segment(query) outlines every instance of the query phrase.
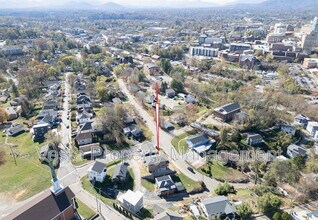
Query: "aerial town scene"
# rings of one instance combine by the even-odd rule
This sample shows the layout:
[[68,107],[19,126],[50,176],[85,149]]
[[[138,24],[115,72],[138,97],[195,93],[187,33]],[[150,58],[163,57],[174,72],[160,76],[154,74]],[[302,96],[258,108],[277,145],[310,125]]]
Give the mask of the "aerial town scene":
[[249,220],[318,220],[318,0],[112,0],[0,0],[0,220],[123,220],[127,219],[182,220],[224,219]]

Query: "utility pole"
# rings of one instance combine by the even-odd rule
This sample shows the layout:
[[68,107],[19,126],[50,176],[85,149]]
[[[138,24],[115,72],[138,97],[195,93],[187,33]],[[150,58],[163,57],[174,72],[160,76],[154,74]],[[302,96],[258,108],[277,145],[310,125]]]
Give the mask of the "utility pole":
[[159,130],[160,132],[160,110],[159,93],[159,85],[157,81],[156,83],[156,110],[155,114],[156,124],[156,147],[158,155],[160,151]]

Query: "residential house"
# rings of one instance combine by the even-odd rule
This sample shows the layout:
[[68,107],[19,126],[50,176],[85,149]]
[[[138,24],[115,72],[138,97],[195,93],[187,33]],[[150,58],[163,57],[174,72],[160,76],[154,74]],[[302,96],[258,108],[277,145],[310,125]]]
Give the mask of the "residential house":
[[15,107],[5,107],[4,109],[6,112],[8,116],[8,119],[6,120],[10,121],[15,119],[18,118],[18,113],[16,111]]
[[76,102],[77,106],[78,109],[85,108],[90,108],[92,107],[92,103],[90,98],[88,96],[84,95],[79,95],[77,98]]
[[90,144],[93,142],[92,132],[86,132],[82,133],[79,133],[75,138],[77,145],[80,146]]
[[168,131],[170,131],[174,129],[174,128],[173,124],[168,121],[165,121],[163,125],[164,129]]
[[186,103],[190,103],[195,104],[196,102],[196,101],[195,97],[189,94],[185,97],[185,101]]
[[292,144],[287,147],[287,154],[290,158],[294,158],[299,155],[306,157],[307,156],[307,152],[306,148],[293,144]]
[[234,219],[236,211],[235,207],[231,204],[227,198],[228,197],[222,196],[217,196],[219,197],[204,199],[201,203],[201,207],[204,213],[208,219],[214,219],[218,216],[225,217],[227,217],[231,219]]
[[254,67],[255,61],[256,60],[255,55],[251,54],[244,55],[246,54],[241,54],[239,57],[239,63],[240,67],[245,67],[249,69],[252,69]]
[[89,180],[94,180],[102,183],[104,180],[106,176],[106,170],[107,172],[106,164],[99,161],[95,161],[95,163],[89,168],[88,172],[88,176]]
[[123,128],[123,133],[125,136],[129,136],[131,134],[131,130],[130,127],[127,127]]
[[155,96],[153,95],[149,95],[145,97],[145,102],[148,104],[153,104],[155,100]]
[[174,98],[176,94],[174,90],[172,89],[166,89],[166,96],[169,98]]
[[131,129],[131,133],[133,136],[133,137],[137,138],[141,136],[142,134],[142,130],[137,126],[132,126]]
[[91,143],[93,144],[88,144],[79,146],[79,150],[82,157],[88,159],[92,159],[92,160],[103,155],[103,149],[100,145],[99,143]]
[[0,103],[4,104],[5,103],[9,100],[10,96],[9,98],[9,95],[0,95]]
[[78,133],[83,133],[94,132],[95,128],[94,130],[93,122],[92,121],[88,121],[88,122],[83,123],[85,124],[80,124],[78,128]]
[[152,219],[157,220],[181,220],[184,218],[181,216],[177,213],[170,210],[163,205],[159,204],[155,204],[153,208],[153,212],[154,218]]
[[134,192],[130,190],[127,191],[127,192],[121,195],[118,199],[118,200],[123,208],[133,213],[138,213],[143,207],[143,198],[144,194],[142,192],[138,191]]
[[201,153],[208,151],[212,146],[215,142],[214,140],[209,140],[205,134],[196,134],[198,135],[194,135],[187,138],[186,141],[189,147],[189,149],[191,149],[195,151],[200,154]]
[[146,166],[149,173],[158,172],[164,171],[168,169],[169,164],[169,160],[164,157],[161,155],[156,154],[154,155],[153,155],[145,157],[144,164]]
[[306,128],[310,135],[314,137],[316,133],[318,130],[318,122],[311,121],[309,122],[308,123],[307,128]]
[[128,174],[128,164],[126,163],[120,163],[122,164],[117,164],[113,173],[112,180],[113,182],[118,184],[118,183],[122,184],[123,183],[127,180],[129,172]]
[[307,214],[307,220],[318,220],[318,209],[316,210],[311,212]]
[[48,115],[49,115],[56,119],[58,116],[58,111],[54,109],[42,109],[39,113],[36,118],[37,120],[41,120]]
[[145,74],[150,75],[156,75],[160,74],[161,70],[159,66],[153,63],[146,63],[148,64],[144,64],[144,66],[143,70]]
[[260,144],[263,143],[263,139],[261,135],[259,134],[250,134],[252,135],[248,135],[247,139],[247,143],[252,146],[255,146]]
[[37,124],[32,127],[33,133],[34,137],[33,135],[33,140],[40,140],[44,139],[45,134],[47,133],[50,127],[49,128],[49,124]]
[[76,118],[77,123],[81,125],[87,123],[85,122],[90,122],[92,117],[93,116],[89,113],[85,111],[83,111],[83,112],[77,115]]
[[283,125],[281,125],[281,131],[285,133],[287,133],[293,136],[295,136],[296,130],[296,128],[294,126],[285,124]]
[[163,176],[155,178],[157,194],[160,196],[167,196],[172,194],[176,192],[176,186],[170,175],[165,175],[167,176]]
[[214,115],[215,113],[216,117],[221,118],[224,122],[230,121],[232,120],[236,113],[240,112],[240,108],[239,104],[235,103],[230,103],[223,106],[219,107],[215,109],[214,110]]
[[4,217],[4,219],[9,220],[19,220],[38,219],[55,220],[59,219],[64,220],[69,220],[76,219],[79,217],[76,210],[77,208],[75,197],[75,195],[68,186],[67,188],[62,189],[57,192],[53,192],[49,189],[45,190],[39,194],[29,201],[25,203],[12,213]]
[[308,123],[310,120],[307,116],[300,114],[299,114],[295,116],[294,121],[294,125],[300,125],[305,128],[307,127]]
[[7,131],[7,133],[10,137],[11,136],[15,135],[25,130],[23,125],[22,125],[19,123],[13,123]]
[[47,100],[43,105],[42,111],[43,110],[57,110],[57,101],[55,100],[49,99],[51,100]]
[[124,123],[127,124],[131,124],[135,122],[135,121],[134,117],[126,116],[124,119]]

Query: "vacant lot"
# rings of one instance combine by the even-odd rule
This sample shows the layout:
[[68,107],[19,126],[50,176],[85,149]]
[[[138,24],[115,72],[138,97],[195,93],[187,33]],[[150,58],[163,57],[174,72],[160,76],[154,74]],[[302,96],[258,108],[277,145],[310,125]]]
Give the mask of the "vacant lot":
[[211,177],[219,180],[231,182],[236,182],[247,181],[248,178],[243,174],[239,171],[230,167],[227,167],[220,164],[216,162],[210,162],[201,167],[199,171],[210,176]]
[[[14,137],[9,137],[7,142],[15,145],[11,147],[1,144],[1,150],[3,149],[5,153],[2,165],[0,165],[0,192],[5,192],[16,200],[20,201],[30,197],[42,191],[50,186],[51,173],[49,167],[40,163],[37,150],[42,147],[46,143],[34,143],[30,133],[24,133]],[[16,159],[10,155],[12,151],[14,154]]]
[[78,199],[76,199],[77,205],[78,203],[78,208],[77,210],[82,218],[85,220],[85,219],[89,219],[93,217],[96,213],[90,208],[88,206]]

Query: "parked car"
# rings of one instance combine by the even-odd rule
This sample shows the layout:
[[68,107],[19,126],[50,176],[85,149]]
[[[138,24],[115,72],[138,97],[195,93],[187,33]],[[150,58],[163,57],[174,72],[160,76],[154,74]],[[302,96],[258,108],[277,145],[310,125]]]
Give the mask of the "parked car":
[[186,168],[191,172],[195,174],[195,172],[193,168],[191,167]]

